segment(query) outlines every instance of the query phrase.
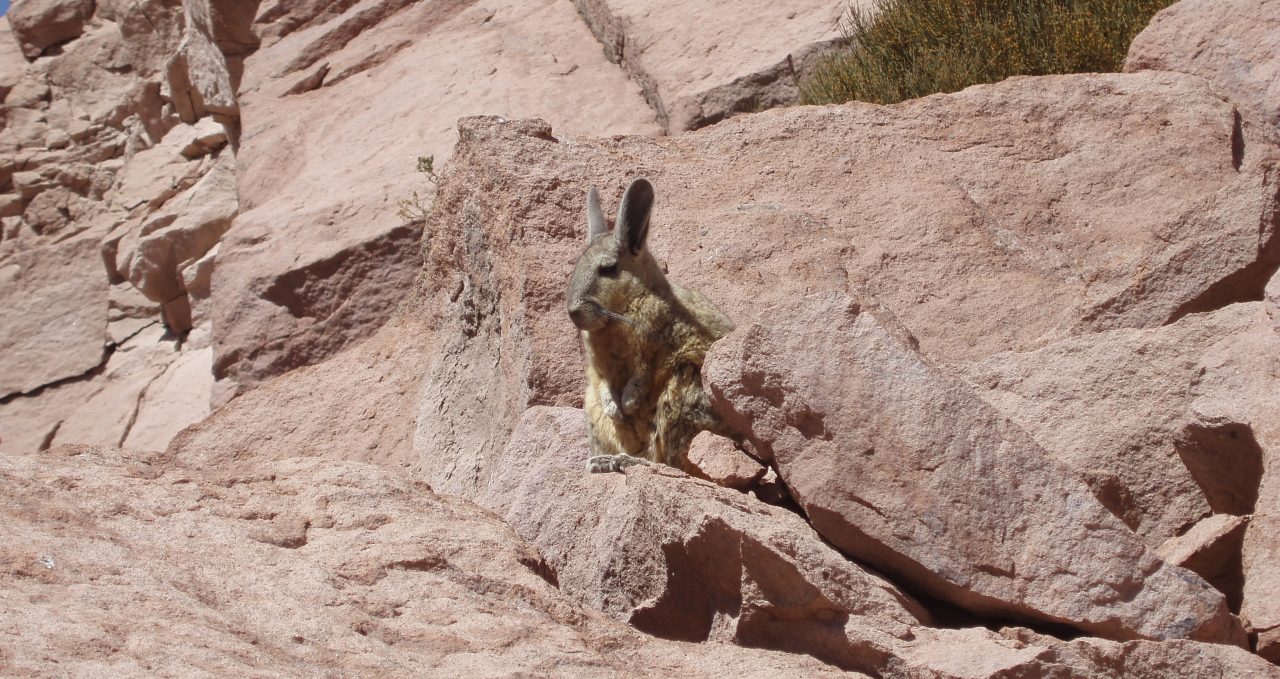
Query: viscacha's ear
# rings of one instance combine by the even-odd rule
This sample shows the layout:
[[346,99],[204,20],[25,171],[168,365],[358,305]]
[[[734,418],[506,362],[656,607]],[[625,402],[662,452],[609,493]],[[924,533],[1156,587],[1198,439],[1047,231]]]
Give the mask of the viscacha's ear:
[[652,184],[644,178],[634,180],[624,194],[619,210],[615,236],[622,245],[633,255],[644,249],[649,227],[650,214],[654,201],[654,190]]
[[595,187],[592,187],[588,193],[587,198],[587,215],[588,229],[586,239],[588,244],[594,241],[595,237],[608,231],[607,223],[600,205],[600,201],[598,193]]

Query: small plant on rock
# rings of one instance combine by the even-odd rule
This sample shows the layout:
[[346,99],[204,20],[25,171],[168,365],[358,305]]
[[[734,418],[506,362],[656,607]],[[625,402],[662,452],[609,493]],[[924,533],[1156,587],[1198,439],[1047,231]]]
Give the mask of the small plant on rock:
[[[422,199],[418,191],[414,190],[409,198],[398,201],[398,208],[397,215],[402,219],[412,222],[425,220],[429,208],[423,204]],[[438,186],[439,178],[434,169],[434,156],[419,156],[417,159],[416,172],[423,174],[431,185]]]
[[804,104],[840,103],[853,100],[888,104],[941,92],[954,92],[975,84],[996,82],[1012,76],[1118,71],[1133,39],[1170,0],[876,0],[875,10],[869,12],[850,5],[841,27],[851,47],[826,59],[800,86]]

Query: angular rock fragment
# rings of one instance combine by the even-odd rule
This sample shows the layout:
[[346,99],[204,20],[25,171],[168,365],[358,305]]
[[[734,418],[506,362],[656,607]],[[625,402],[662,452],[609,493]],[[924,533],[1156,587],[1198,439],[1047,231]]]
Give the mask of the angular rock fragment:
[[705,477],[718,485],[741,490],[745,490],[761,479],[766,474],[766,468],[760,463],[738,449],[730,439],[705,431],[700,433],[692,440],[687,456],[689,463],[697,469]]
[[147,450],[164,450],[172,438],[184,428],[205,418],[210,412],[210,397],[213,384],[212,367],[212,348],[207,348],[186,352],[175,358],[165,371],[151,382],[137,404],[137,411],[127,435],[121,443],[122,447]]
[[1236,612],[1241,608],[1243,577],[1241,561],[1242,542],[1248,521],[1247,517],[1218,514],[1205,519],[1194,526],[1186,534],[1170,538],[1156,550],[1157,554],[1168,563],[1185,568],[1199,575],[1227,596],[1228,605]]
[[521,536],[536,546],[555,572],[560,589],[582,602],[656,636],[679,640],[727,642],[809,654],[842,668],[878,674],[886,670],[895,644],[911,637],[910,628],[930,618],[921,606],[880,577],[855,566],[816,537],[800,517],[658,465],[632,468],[625,474],[594,475],[583,472],[590,453],[582,410],[535,407],[527,412],[506,451],[487,462],[488,485],[477,499],[506,518]]
[[1084,484],[1056,465],[1030,436],[916,352],[911,336],[879,307],[836,293],[822,293],[772,311],[769,320],[742,326],[712,347],[703,374],[718,411],[762,453],[775,459],[780,475],[817,530],[843,551],[924,592],[979,614],[1065,624],[1111,639],[1194,639],[1243,645],[1243,631],[1221,595],[1193,573],[1165,564],[1096,500]]
[[86,22],[91,18],[94,8],[94,0],[23,0],[16,2],[6,17],[21,47],[23,54],[30,60],[41,55],[46,48],[78,37],[83,31]]

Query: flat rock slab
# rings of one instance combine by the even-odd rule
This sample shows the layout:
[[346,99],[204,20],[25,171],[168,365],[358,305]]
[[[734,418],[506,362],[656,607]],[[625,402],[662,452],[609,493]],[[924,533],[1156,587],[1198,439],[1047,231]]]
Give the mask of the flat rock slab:
[[297,459],[200,470],[173,465],[162,456],[107,448],[65,447],[36,456],[0,456],[0,519],[6,530],[0,549],[0,615],[8,629],[0,638],[0,674],[37,677],[55,672],[112,677],[191,676],[310,676],[319,671],[354,676],[658,676],[847,676],[811,658],[720,644],[689,644],[653,638],[573,603],[544,578],[549,574],[537,552],[490,512],[460,498],[439,495],[400,472],[357,463]]
[[48,245],[18,253],[0,263],[0,308],[4,308],[4,322],[0,324],[0,397],[27,392],[47,384],[83,374],[101,364],[105,357],[109,287],[98,242],[94,239],[79,239],[55,245]]
[[1147,69],[1183,72],[1201,76],[1211,81],[1236,103],[1259,137],[1273,143],[1280,143],[1280,0],[1182,0],[1160,11],[1131,44],[1123,69],[1128,72]]
[[431,205],[432,184],[415,170],[418,156],[433,155],[440,171],[455,141],[457,117],[482,113],[545,117],[577,134],[657,133],[654,117],[635,85],[606,60],[570,4],[548,0],[488,3],[369,1],[349,4],[343,12],[293,32],[247,58],[240,100],[243,118],[238,183],[242,212],[223,241],[214,278],[215,373],[247,387],[299,366],[313,364],[373,332],[407,295],[421,269],[421,226],[401,218],[399,202],[418,194],[422,207]]
[[472,492],[485,450],[499,450],[529,404],[580,406],[584,383],[578,339],[564,309],[565,290],[586,230],[583,208],[586,191],[596,185],[611,207],[632,178],[648,175],[658,191],[648,244],[675,282],[703,292],[738,324],[753,321],[767,308],[817,291],[869,288],[913,330],[926,354],[947,363],[967,363],[1002,351],[1030,351],[1062,338],[1106,329],[1156,327],[1190,312],[1260,295],[1269,274],[1257,263],[1279,255],[1273,218],[1280,174],[1262,151],[1246,153],[1238,169],[1232,158],[1235,110],[1201,78],[1177,74],[1147,73],[1021,78],[887,107],[863,104],[782,109],[737,118],[673,138],[574,139],[541,122],[480,118],[460,122],[460,139],[425,230],[429,234],[424,313],[441,332],[443,352],[431,367],[420,404],[418,447],[432,464],[432,484],[452,492]]
[[[730,9],[718,4],[694,4],[672,0],[576,0],[577,9],[604,47],[605,54],[639,82],[665,130],[672,134],[709,125],[735,114],[799,103],[799,82],[820,57],[845,43],[837,24],[851,3],[826,0],[793,0],[736,4]],[[852,4],[864,10],[872,8],[873,2],[861,0]]]
[[1164,563],[1095,499],[1086,486],[1054,463],[1034,439],[977,397],[965,384],[946,375],[916,353],[911,336],[884,310],[837,293],[822,293],[771,311],[771,320],[743,325],[712,347],[703,376],[718,411],[760,451],[776,460],[778,471],[817,531],[846,553],[933,595],[975,612],[1066,624],[1107,638],[1191,639],[1244,644],[1243,629],[1228,609],[1224,597],[1196,575]]

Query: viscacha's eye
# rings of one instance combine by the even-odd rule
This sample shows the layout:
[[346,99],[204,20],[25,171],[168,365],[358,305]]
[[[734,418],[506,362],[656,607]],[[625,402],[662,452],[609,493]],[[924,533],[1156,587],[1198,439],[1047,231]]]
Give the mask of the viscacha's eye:
[[618,272],[618,265],[616,261],[606,265],[602,265],[597,269],[600,276],[612,278],[616,276]]

